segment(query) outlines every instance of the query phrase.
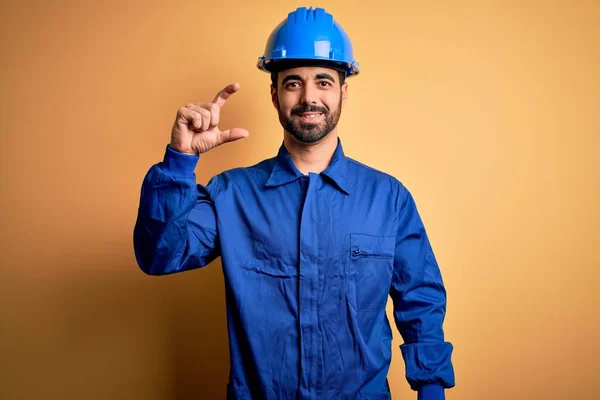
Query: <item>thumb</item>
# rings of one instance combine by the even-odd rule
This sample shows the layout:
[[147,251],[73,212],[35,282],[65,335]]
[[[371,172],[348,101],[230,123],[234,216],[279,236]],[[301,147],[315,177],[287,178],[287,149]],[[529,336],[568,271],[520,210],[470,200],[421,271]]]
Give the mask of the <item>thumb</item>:
[[249,136],[249,132],[247,130],[239,128],[233,128],[233,129],[222,131],[220,134],[220,139],[221,143],[225,143],[234,141],[245,138]]

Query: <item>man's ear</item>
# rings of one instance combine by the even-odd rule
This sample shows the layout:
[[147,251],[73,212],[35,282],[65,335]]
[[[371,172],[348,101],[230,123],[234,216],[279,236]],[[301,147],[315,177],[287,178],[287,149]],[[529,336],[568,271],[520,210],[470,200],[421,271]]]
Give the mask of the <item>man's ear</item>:
[[347,91],[348,85],[345,81],[341,88],[342,106],[344,106],[347,100]]
[[271,99],[274,107],[278,110],[279,110],[279,104],[277,94],[277,89],[272,83],[270,87],[271,93]]

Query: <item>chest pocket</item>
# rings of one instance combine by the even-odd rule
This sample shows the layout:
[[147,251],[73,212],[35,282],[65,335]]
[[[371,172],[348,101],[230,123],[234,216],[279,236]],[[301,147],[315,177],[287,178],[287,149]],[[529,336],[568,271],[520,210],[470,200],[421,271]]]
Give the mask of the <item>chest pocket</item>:
[[386,304],[392,277],[396,236],[374,236],[365,234],[353,233],[350,237],[350,252],[346,270],[348,279],[348,300],[356,311],[371,311],[384,309]]

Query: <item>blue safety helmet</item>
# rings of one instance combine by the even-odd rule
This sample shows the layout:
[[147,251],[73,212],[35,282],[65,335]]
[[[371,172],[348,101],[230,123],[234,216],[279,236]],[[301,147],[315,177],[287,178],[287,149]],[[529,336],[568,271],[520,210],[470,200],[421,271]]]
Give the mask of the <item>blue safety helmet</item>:
[[341,26],[334,20],[332,15],[321,8],[308,8],[300,7],[295,11],[289,13],[287,18],[280,23],[272,32],[266,43],[264,56],[260,57],[256,66],[261,70],[271,72],[303,65],[316,65],[333,68],[345,72],[347,77],[359,74],[359,64],[353,58],[353,50],[351,42],[348,36]]

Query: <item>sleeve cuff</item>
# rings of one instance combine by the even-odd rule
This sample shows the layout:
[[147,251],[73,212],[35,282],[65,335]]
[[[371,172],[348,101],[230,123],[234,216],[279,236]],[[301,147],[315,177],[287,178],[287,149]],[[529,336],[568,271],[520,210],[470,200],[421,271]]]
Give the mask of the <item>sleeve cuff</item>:
[[194,175],[194,171],[200,157],[199,155],[192,155],[181,153],[173,149],[167,144],[163,161],[161,164],[161,169],[165,172],[175,176],[190,177]]
[[418,400],[445,400],[445,396],[444,387],[440,385],[436,384],[428,384],[421,386],[418,390]]

